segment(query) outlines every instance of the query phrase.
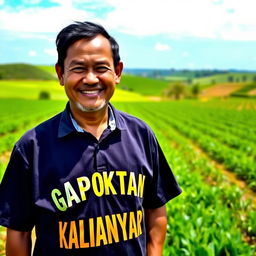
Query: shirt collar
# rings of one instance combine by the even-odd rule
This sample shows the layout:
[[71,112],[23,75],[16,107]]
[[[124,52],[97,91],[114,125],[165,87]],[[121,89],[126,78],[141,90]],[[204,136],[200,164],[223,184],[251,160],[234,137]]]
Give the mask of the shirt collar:
[[[115,130],[116,129],[116,125],[115,118],[113,112],[113,111],[110,105],[108,105],[109,117],[108,121],[108,125],[111,131]],[[81,133],[85,132],[85,130],[81,128],[73,117],[70,111],[70,116],[72,123],[75,128],[77,132],[83,132]]]
[[[72,132],[84,132],[84,131],[78,124],[74,118],[72,117],[70,107],[68,102],[64,111],[63,111],[61,115],[59,127],[58,132],[58,137],[63,137]],[[120,125],[120,128],[118,124],[121,123],[117,120],[118,118],[118,114],[114,107],[109,103],[108,106],[109,113],[109,117],[108,124],[111,131],[115,130],[117,128],[122,129],[122,125]]]

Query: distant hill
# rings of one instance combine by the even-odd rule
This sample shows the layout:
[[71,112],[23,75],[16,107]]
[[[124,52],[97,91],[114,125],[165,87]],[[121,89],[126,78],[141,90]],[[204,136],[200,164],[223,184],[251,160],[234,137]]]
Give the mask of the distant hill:
[[[250,72],[227,71],[217,70],[194,70],[158,69],[125,69],[120,83],[117,88],[147,96],[162,96],[164,90],[173,82],[180,81],[188,86],[188,91],[192,85],[197,84],[205,96],[207,95],[211,96],[226,95],[239,96],[250,95],[254,95],[255,91],[254,87],[250,90],[251,86],[246,89],[242,89],[249,84],[255,84],[256,80],[256,73]],[[57,81],[54,65],[49,66],[38,65],[20,64],[10,64],[0,65],[0,80],[35,80],[39,81],[48,80]],[[204,89],[209,88],[209,91]]]
[[[137,71],[138,75],[131,75],[127,73],[125,70],[122,76],[121,81],[121,82],[117,87],[117,88],[132,92],[134,92],[138,93],[142,95],[159,96],[162,94],[163,89],[167,87],[169,83],[168,81],[165,81],[154,78],[145,77],[144,78],[142,74],[144,69],[138,69]],[[54,77],[56,77],[55,69],[54,66],[36,66],[39,68],[50,73]],[[133,69],[134,73],[136,73],[135,69],[134,71]]]
[[124,74],[121,79],[121,83],[117,86],[118,88],[139,93],[143,95],[152,96],[159,96],[161,95],[163,90],[168,86],[169,82],[157,79],[155,79],[144,77],[137,76]]
[[219,83],[221,84],[214,85],[203,90],[202,91],[200,95],[202,97],[225,97],[229,96],[236,91],[239,90],[245,86],[243,83]]
[[55,66],[53,65],[38,65],[35,67],[37,67],[47,72],[48,73],[50,73],[53,77],[57,78],[56,72],[55,70]]
[[50,73],[36,66],[32,65],[19,63],[14,63],[16,64],[0,64],[0,80],[49,80],[53,80],[54,76]]
[[254,83],[248,84],[240,89],[235,91],[235,92],[232,93],[231,96],[240,97],[256,97],[256,82]]
[[143,68],[138,69],[126,68],[124,71],[126,74],[135,75],[146,77],[156,78],[160,78],[168,80],[175,80],[177,79],[172,79],[178,77],[180,78],[176,80],[180,80],[192,79],[196,78],[209,76],[219,74],[228,73],[228,71],[222,70],[197,70],[179,69],[181,70],[175,69],[141,69]]
[[[44,81],[26,80],[0,80],[0,98],[10,98],[37,99],[39,98],[40,92],[44,91],[49,93],[50,99],[55,100],[68,100],[64,90],[63,86],[60,86],[57,80]],[[123,101],[148,101],[147,97],[145,97],[135,92],[124,91],[117,88],[115,93],[110,102]]]
[[222,83],[247,83],[256,82],[256,73],[242,72],[240,73],[233,73],[219,74],[211,76],[198,78],[193,79],[192,81],[194,84],[205,85],[212,85]]

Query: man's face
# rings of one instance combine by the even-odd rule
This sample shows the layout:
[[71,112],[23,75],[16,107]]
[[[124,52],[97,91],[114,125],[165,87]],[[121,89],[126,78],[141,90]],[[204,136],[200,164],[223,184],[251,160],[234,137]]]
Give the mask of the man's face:
[[56,69],[59,79],[61,85],[64,85],[66,93],[69,99],[71,109],[73,113],[90,112],[98,111],[105,107],[115,91],[115,85],[119,83],[122,70],[122,62],[115,68],[114,66],[111,48],[109,41],[101,35],[98,35],[91,39],[82,39],[77,41],[68,48],[66,57],[64,61],[64,71],[62,72],[61,68],[56,64]]

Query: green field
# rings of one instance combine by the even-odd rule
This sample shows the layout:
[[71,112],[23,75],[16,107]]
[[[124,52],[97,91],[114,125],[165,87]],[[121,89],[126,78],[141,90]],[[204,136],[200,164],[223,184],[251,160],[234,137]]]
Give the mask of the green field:
[[193,79],[193,83],[203,85],[209,85],[221,83],[228,83],[232,82],[245,83],[251,83],[256,81],[256,74],[254,73],[229,73],[225,74],[220,74],[207,77],[197,78]]
[[[186,92],[185,91],[186,96],[191,95],[191,85],[197,85],[201,91],[205,88],[224,83],[233,85],[238,83],[247,88],[251,84],[255,85],[256,79],[256,73],[239,73],[235,72],[231,73],[211,70],[183,70],[171,71],[170,69],[170,76],[165,70],[165,76],[161,76],[157,78],[159,79],[146,77],[147,73],[144,73],[145,77],[132,75],[123,73],[121,83],[116,87],[128,92],[132,92],[141,95],[153,97],[161,97],[169,86],[174,83],[180,82],[187,85]],[[20,91],[21,87],[27,90],[26,98],[37,98],[40,91],[48,91],[51,95],[51,99],[63,99],[63,92],[57,85],[57,78],[54,65],[49,66],[21,64],[17,63],[18,64],[10,64],[0,65],[0,92],[2,93],[2,97],[12,97],[13,90],[17,90],[18,95],[22,95]],[[232,91],[232,96],[243,96],[245,97],[252,96],[249,91],[238,92]],[[127,98],[123,92],[124,98],[127,101],[128,96],[135,97],[133,94],[128,94]],[[22,98],[22,96],[16,96],[14,97]]]
[[[65,94],[64,87],[60,86],[57,80],[45,81],[35,81],[31,80],[27,81],[23,80],[0,80],[0,92],[1,98],[15,98],[22,99],[20,98],[31,99],[38,99],[41,91],[47,91],[50,95],[50,99],[57,100],[66,100],[67,98]],[[117,87],[117,94],[113,97],[113,101],[147,101],[148,99],[138,93],[129,91],[121,90]]]
[[254,72],[224,72],[215,73],[214,75],[214,71],[206,70],[200,70],[190,71],[186,70],[188,71],[177,71],[175,72],[171,75],[165,77],[166,80],[171,81],[178,81],[176,80],[187,82],[191,84],[208,85],[216,84],[221,83],[239,82],[246,83],[256,82],[256,73]]
[[[253,256],[256,251],[255,194],[251,191],[256,190],[255,180],[256,176],[256,136],[256,100],[250,99],[213,100],[205,102],[190,100],[162,102],[138,102],[131,99],[129,103],[118,101],[113,102],[117,108],[132,114],[144,120],[152,127],[177,178],[183,190],[182,195],[168,203],[168,231],[163,255],[244,255]],[[27,130],[58,112],[64,108],[66,101],[60,100],[11,99],[0,99],[0,153],[1,157],[0,172],[3,173],[14,142]],[[232,179],[223,172],[223,169],[235,175]],[[2,241],[0,252],[4,255],[3,247],[4,237],[2,230]],[[242,187],[236,184],[240,178],[246,185]]]
[[130,75],[124,75],[121,80],[120,87],[121,88],[132,91],[137,92],[143,95],[152,96],[161,96],[164,89],[168,86],[169,82],[160,80],[143,77],[136,76]]
[[[231,94],[231,96],[242,97],[248,97],[248,93],[249,95],[252,90],[256,90],[256,84],[255,82],[250,84],[249,84],[245,86],[241,89]],[[252,95],[250,95],[256,97],[256,94]]]
[[[150,101],[152,95],[159,100],[162,93],[170,82],[124,74],[114,96],[111,101],[117,108],[136,116],[147,122],[152,128],[156,135],[183,191],[182,195],[167,204],[168,216],[168,229],[163,256],[241,256],[256,256],[256,136],[256,98],[238,98],[204,100]],[[36,66],[52,76],[50,81],[35,80],[0,80],[0,181],[3,175],[14,144],[22,134],[36,125],[63,110],[67,101],[64,89],[57,81],[53,66]],[[243,96],[255,87],[249,84],[255,79],[255,74],[221,74],[195,79],[192,72],[183,73],[175,73],[175,79],[180,81],[182,74],[204,87],[214,83],[226,83],[229,75],[233,75],[233,83],[238,81],[248,84],[237,93]],[[4,248],[5,237],[4,228],[0,226],[0,256],[5,255]],[[39,95],[41,91],[48,92],[50,96],[50,100],[39,100]],[[37,71],[28,66],[29,70]]]
[[0,64],[0,79],[9,79],[14,80],[12,79],[18,80],[16,79],[33,80],[52,80],[55,76],[52,75],[47,68],[41,68],[37,66],[33,65],[25,64],[21,63],[18,63],[14,64]]
[[57,78],[57,77],[54,65],[48,65],[50,66],[42,65],[38,65],[37,67],[49,73],[54,77]]
[[[123,89],[127,91],[139,93],[139,94],[149,96],[161,96],[164,89],[168,86],[169,82],[161,80],[144,77],[137,76],[125,74],[125,71],[122,77],[121,82],[118,86],[118,88]],[[39,66],[37,67],[49,73],[54,77],[56,77],[55,72],[54,66]]]

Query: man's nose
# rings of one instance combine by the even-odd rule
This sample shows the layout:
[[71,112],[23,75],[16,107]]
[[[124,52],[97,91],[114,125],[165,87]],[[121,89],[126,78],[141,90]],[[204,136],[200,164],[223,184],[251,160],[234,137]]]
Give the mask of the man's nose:
[[92,71],[88,71],[88,73],[87,71],[83,79],[83,83],[86,84],[90,85],[97,84],[99,81],[98,77],[96,73]]

